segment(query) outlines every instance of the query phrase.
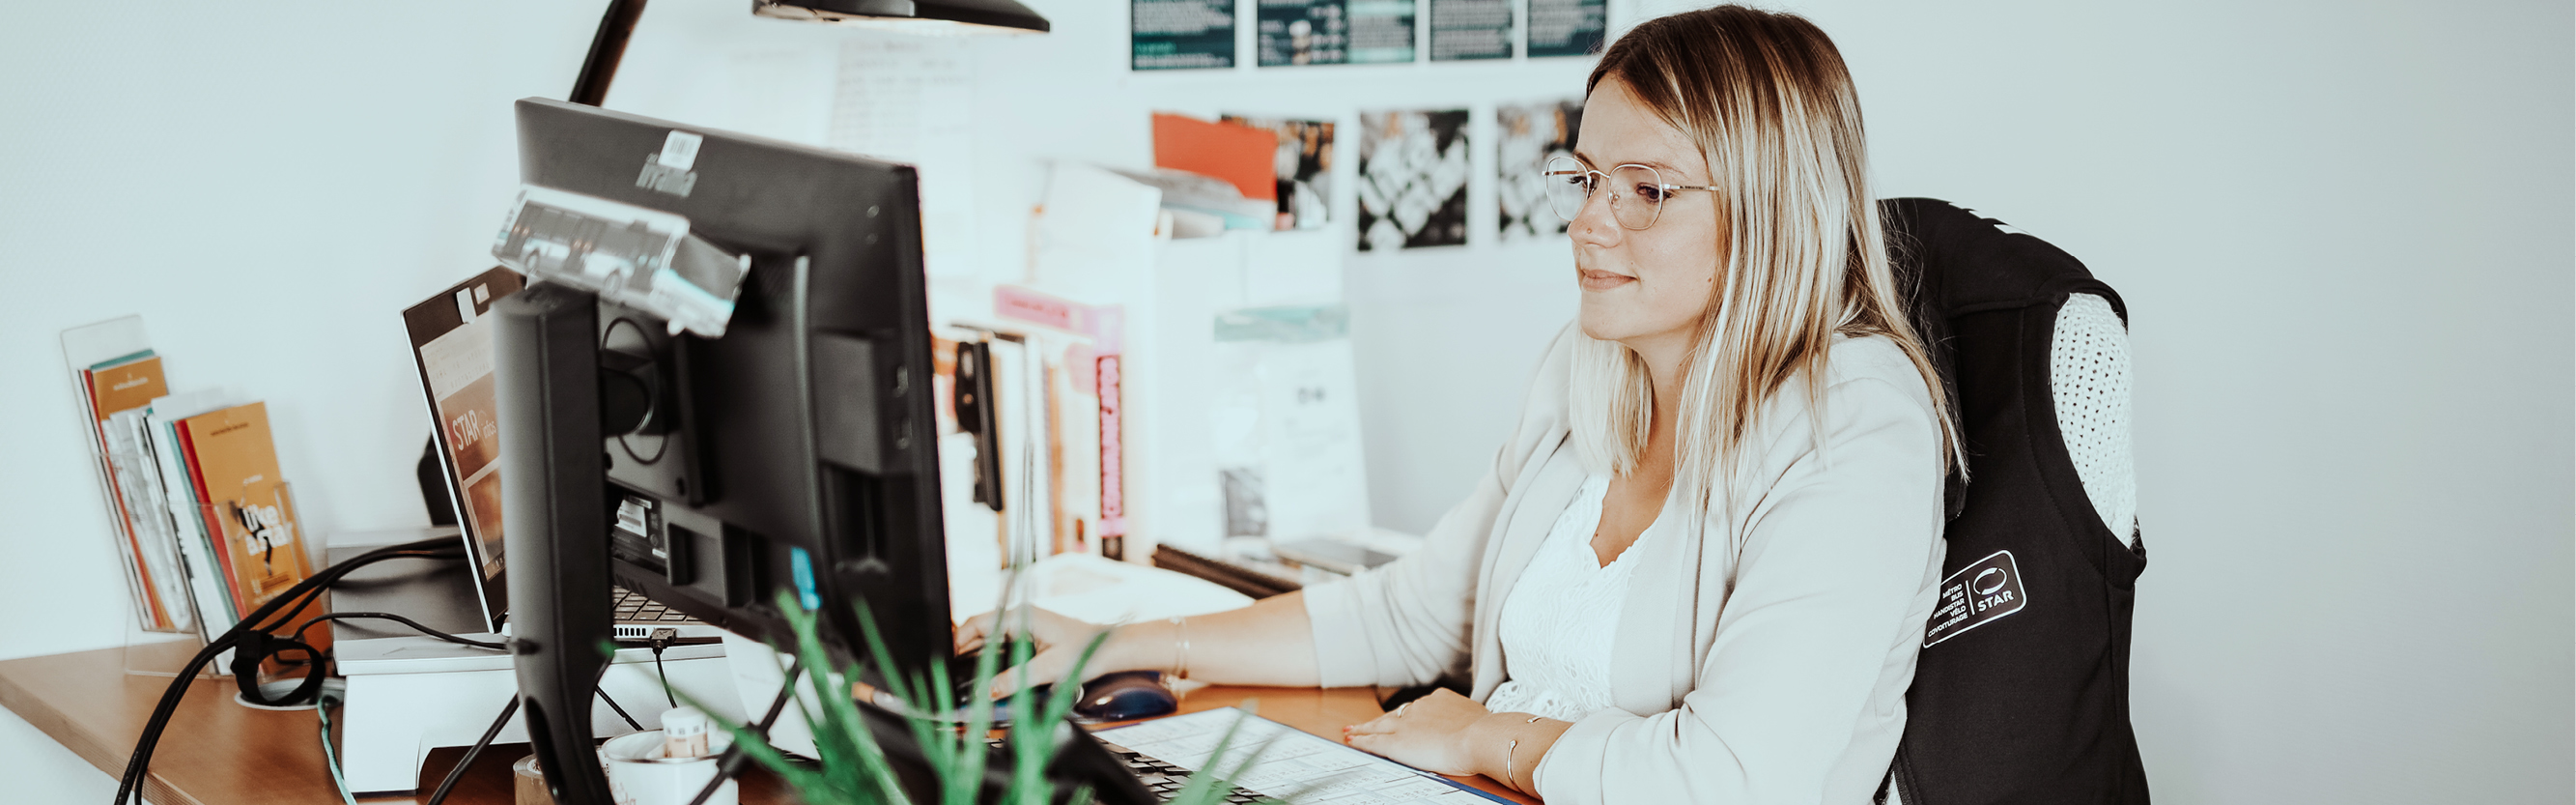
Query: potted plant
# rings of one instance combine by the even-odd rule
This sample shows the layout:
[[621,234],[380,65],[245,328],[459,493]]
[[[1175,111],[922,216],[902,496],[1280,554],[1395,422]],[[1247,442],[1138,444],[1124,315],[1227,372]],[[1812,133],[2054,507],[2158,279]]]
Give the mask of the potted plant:
[[[1036,715],[1016,719],[1004,743],[1011,766],[1006,781],[994,795],[987,736],[994,723],[994,704],[978,696],[959,720],[935,692],[952,690],[943,662],[928,663],[928,678],[900,673],[863,602],[857,611],[871,657],[901,709],[864,706],[853,698],[858,666],[834,667],[819,636],[815,618],[795,596],[781,592],[778,603],[797,639],[793,654],[813,680],[814,702],[790,679],[795,704],[812,727],[818,763],[793,762],[746,725],[717,720],[733,736],[733,746],[786,781],[807,805],[1081,805],[1094,799],[1088,787],[1064,791],[1044,773],[1073,731],[1067,718],[1076,696],[1060,695],[1039,699],[1027,679],[1009,697],[1011,713]],[[1226,765],[1239,723],[1219,743],[1209,765],[1170,800],[1171,805],[1215,805],[1233,790],[1230,781],[1252,766],[1259,748]],[[1013,666],[1025,663],[1034,649],[1026,638],[987,642],[976,658],[974,690],[985,690],[1006,650]],[[894,762],[876,736],[889,720],[902,721],[928,775]],[[1072,691],[1104,635],[1094,638],[1059,685]]]

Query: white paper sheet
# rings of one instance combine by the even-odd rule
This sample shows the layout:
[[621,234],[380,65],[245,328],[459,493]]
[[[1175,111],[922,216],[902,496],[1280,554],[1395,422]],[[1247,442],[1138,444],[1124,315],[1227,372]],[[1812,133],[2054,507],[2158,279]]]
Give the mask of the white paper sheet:
[[884,34],[856,37],[842,49],[828,141],[829,147],[918,166],[920,177],[925,268],[932,274],[971,274],[980,263],[975,238],[973,147],[977,133],[971,113],[974,72],[966,41]]

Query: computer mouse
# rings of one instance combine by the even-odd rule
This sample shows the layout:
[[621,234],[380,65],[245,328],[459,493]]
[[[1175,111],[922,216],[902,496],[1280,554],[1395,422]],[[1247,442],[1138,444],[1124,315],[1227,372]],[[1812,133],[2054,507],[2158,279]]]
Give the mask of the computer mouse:
[[1088,722],[1117,722],[1168,715],[1178,710],[1178,697],[1164,682],[1159,671],[1124,671],[1103,675],[1083,685],[1081,698],[1073,705],[1072,714],[1078,720]]

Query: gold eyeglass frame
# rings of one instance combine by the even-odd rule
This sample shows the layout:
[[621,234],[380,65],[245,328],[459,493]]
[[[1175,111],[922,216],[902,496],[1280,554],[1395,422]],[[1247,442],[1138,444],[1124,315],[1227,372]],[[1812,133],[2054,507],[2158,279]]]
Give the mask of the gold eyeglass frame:
[[[1584,195],[1584,205],[1588,205],[1595,192],[1612,173],[1632,167],[1644,170],[1654,179],[1653,185],[1668,194],[1673,191],[1688,190],[1716,192],[1722,188],[1714,186],[1673,184],[1662,181],[1661,171],[1652,166],[1635,163],[1615,165],[1607,172],[1586,167],[1581,161],[1570,157],[1560,156],[1550,159],[1543,168],[1542,181],[1555,182],[1568,177],[1583,176],[1587,186]],[[1631,227],[1620,221],[1621,227],[1634,231],[1643,231],[1650,228],[1661,219],[1662,200],[1652,201],[1653,211],[1645,225]],[[1568,216],[1551,201],[1549,207],[1562,219],[1571,224],[1580,214],[1582,208],[1578,207],[1577,216]],[[1613,220],[1618,221],[1618,202],[1622,196],[1614,189],[1609,202],[1612,206]],[[1560,169],[1560,164],[1571,166],[1574,170]]]

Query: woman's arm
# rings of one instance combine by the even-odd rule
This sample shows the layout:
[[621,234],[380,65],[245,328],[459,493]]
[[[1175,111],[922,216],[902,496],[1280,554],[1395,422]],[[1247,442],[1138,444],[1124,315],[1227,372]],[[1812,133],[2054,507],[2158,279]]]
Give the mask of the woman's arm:
[[1550,748],[1574,723],[1522,713],[1492,713],[1476,702],[1443,687],[1369,722],[1344,727],[1344,740],[1351,745],[1438,773],[1466,776],[1480,774],[1504,782],[1525,793],[1536,795],[1535,770]]
[[[1310,687],[1318,684],[1312,633],[1301,593],[1290,593],[1261,600],[1249,607],[1182,619],[1151,621],[1116,627],[1085,668],[1085,678],[1122,670],[1157,670],[1208,683]],[[1030,611],[1030,629],[1042,648],[1024,668],[1001,671],[991,688],[997,697],[1014,689],[1023,673],[1048,682],[1062,677],[1101,628],[1042,610]],[[993,630],[994,615],[988,612],[970,619],[956,630],[956,649],[961,653],[979,649]]]
[[[1182,624],[1153,621],[1119,627],[1086,669],[1086,676],[1128,669],[1185,670],[1188,678],[1218,683],[1299,686],[1411,685],[1431,681],[1465,660],[1475,602],[1475,585],[1495,519],[1525,463],[1543,456],[1563,434],[1563,409],[1573,341],[1580,333],[1570,324],[1560,330],[1534,373],[1514,434],[1498,449],[1486,475],[1432,528],[1420,550],[1371,572],[1263,600],[1248,608],[1187,618]],[[1099,628],[1041,611],[1030,613],[1028,628],[1042,648],[1029,665],[1039,679],[1059,679]],[[958,651],[973,650],[995,629],[991,614],[971,619],[957,630]],[[996,680],[997,690],[1006,690],[1018,676],[1005,673]]]

